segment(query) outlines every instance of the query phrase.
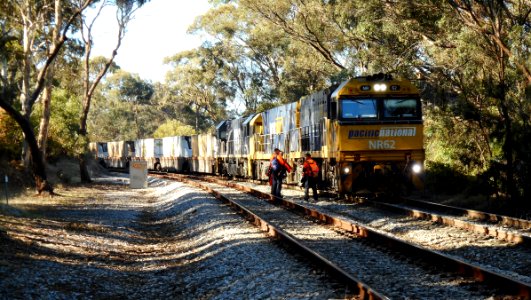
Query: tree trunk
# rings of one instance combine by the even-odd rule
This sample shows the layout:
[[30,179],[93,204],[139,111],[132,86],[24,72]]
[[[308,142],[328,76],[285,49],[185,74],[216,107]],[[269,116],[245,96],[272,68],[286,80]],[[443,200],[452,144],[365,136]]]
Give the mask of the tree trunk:
[[199,118],[199,107],[196,102],[196,107],[195,122],[195,128],[196,132],[199,132],[198,124],[199,120],[198,122]]
[[50,71],[48,76],[48,80],[44,92],[42,100],[43,109],[43,113],[40,121],[39,130],[38,141],[38,145],[41,150],[41,154],[44,160],[46,160],[46,152],[48,136],[49,124],[50,123],[51,107],[52,91],[53,87],[51,82],[52,76]]
[[516,192],[514,176],[513,150],[514,148],[513,142],[512,125],[508,107],[506,103],[506,93],[504,83],[502,81],[500,90],[501,93],[500,98],[501,104],[501,108],[505,130],[505,138],[503,146],[503,150],[506,161],[506,169],[507,183],[506,181],[507,189],[507,193],[510,201],[516,196]]
[[29,153],[31,153],[33,173],[36,184],[37,190],[40,194],[43,190],[47,190],[53,195],[53,188],[47,183],[46,168],[37,144],[37,141],[31,125],[30,121],[27,119],[10,105],[2,99],[0,99],[0,107],[4,109],[17,123],[21,128],[22,130],[29,149]]
[[138,105],[136,101],[135,100],[133,104],[134,112],[134,120],[136,128],[136,138],[139,139],[140,137],[140,127],[138,119]]
[[507,103],[506,74],[506,68],[507,58],[504,51],[500,48],[498,57],[499,63],[499,71],[498,75],[500,81],[498,90],[501,109],[505,130],[505,140],[502,148],[506,161],[506,185],[508,200],[512,201],[516,196],[517,198],[514,174],[514,156],[513,151],[514,147],[513,143],[512,122],[509,111],[509,107]]
[[80,171],[80,179],[82,183],[88,183],[92,182],[88,168],[87,162],[88,160],[88,155],[89,151],[87,141],[87,121],[90,105],[91,95],[85,95],[83,103],[83,111],[80,120],[80,125],[79,134],[82,145],[81,146],[82,150],[78,156],[79,165]]
[[[90,175],[87,166],[87,161],[89,150],[87,140],[87,120],[93,94],[100,81],[106,73],[113,62],[121,45],[122,40],[124,36],[126,27],[136,9],[131,6],[127,9],[118,5],[117,19],[118,27],[117,42],[112,52],[111,56],[106,62],[103,68],[101,69],[92,83],[90,83],[90,60],[93,40],[92,39],[92,27],[95,21],[98,17],[104,5],[101,5],[95,17],[90,24],[86,24],[84,19],[81,15],[81,21],[84,28],[81,33],[84,44],[85,51],[84,56],[84,76],[83,80],[84,88],[84,93],[82,113],[80,119],[80,127],[79,132],[83,145],[82,144],[83,150],[79,156],[80,176],[82,182],[91,182]],[[142,1],[139,1],[137,8],[143,4]]]
[[[38,144],[42,154],[42,158],[46,161],[46,152],[50,119],[51,102],[52,98],[53,80],[55,67],[55,62],[51,63],[45,76],[45,82],[44,95],[42,99],[43,110],[43,114],[41,118],[39,127]],[[56,50],[54,49],[59,45],[60,41],[61,28],[63,25],[62,4],[62,0],[54,0],[55,18],[55,24],[53,29],[51,45],[47,55],[49,55]]]
[[[21,89],[20,99],[22,116],[29,124],[29,121],[32,109],[31,104],[31,93],[30,89],[31,72],[31,54],[32,38],[31,40],[32,30],[29,23],[28,25],[25,21],[23,32],[23,64],[22,68]],[[28,144],[26,136],[26,132],[24,130],[24,136],[25,138],[21,155],[22,165],[27,169],[29,166],[30,153],[28,150]]]
[[85,148],[83,152],[78,155],[79,164],[80,170],[80,176],[81,182],[85,183],[89,183],[92,182],[89,171],[88,170],[88,163],[87,165],[88,159],[88,154],[87,156],[88,150],[86,146],[83,148]]

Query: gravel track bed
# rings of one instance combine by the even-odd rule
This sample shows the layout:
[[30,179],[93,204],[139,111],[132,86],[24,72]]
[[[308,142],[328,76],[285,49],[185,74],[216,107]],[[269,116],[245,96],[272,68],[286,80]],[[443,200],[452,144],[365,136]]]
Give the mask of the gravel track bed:
[[202,182],[206,185],[220,192],[248,208],[262,217],[303,241],[310,247],[337,264],[375,289],[392,298],[441,299],[484,299],[493,292],[468,279],[461,278],[449,273],[436,271],[432,268],[425,269],[403,257],[379,247],[367,244],[360,239],[353,238],[347,234],[334,230],[329,226],[321,226],[312,221],[239,191],[216,184]]
[[231,209],[203,191],[180,183],[160,180],[151,181],[149,189],[131,190],[111,179],[107,179],[94,186],[56,191],[64,196],[52,198],[28,198],[7,208],[0,208],[0,299],[83,299],[87,298],[108,299],[263,299],[267,298],[312,299],[344,298],[344,288],[324,274],[273,243],[258,229],[244,220]]
[[[453,227],[390,212],[369,205],[345,203],[328,199],[310,203],[301,200],[302,192],[286,188],[283,192],[287,199],[312,207],[317,208],[321,211],[333,215],[340,216],[344,219],[359,222],[369,227],[423,247],[456,257],[526,283],[531,284],[531,249],[526,246],[505,241],[489,236]],[[261,191],[269,192],[269,186],[255,185],[248,183],[241,183],[247,186],[251,186]]]
[[424,212],[436,214],[445,217],[456,219],[470,223],[479,225],[488,226],[489,228],[493,228],[497,230],[509,232],[509,233],[522,236],[531,237],[531,229],[522,229],[513,227],[499,223],[495,223],[471,218],[465,215],[461,215],[449,214],[435,210],[431,210],[427,208],[419,207],[413,205],[407,204],[395,204],[393,205],[408,209],[414,209],[424,211]]

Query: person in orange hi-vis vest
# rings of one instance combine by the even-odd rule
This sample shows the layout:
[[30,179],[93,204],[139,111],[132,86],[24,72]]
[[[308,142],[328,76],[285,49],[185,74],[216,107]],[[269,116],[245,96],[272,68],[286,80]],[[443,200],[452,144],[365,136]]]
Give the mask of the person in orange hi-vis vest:
[[306,158],[303,165],[303,176],[305,189],[305,193],[304,200],[309,201],[309,190],[311,187],[313,194],[313,198],[316,202],[318,200],[317,185],[319,170],[318,164],[312,158],[310,153],[306,153]]
[[284,160],[282,156],[282,152],[277,148],[275,148],[270,160],[270,170],[271,168],[270,176],[271,194],[277,197],[282,198],[281,192],[283,179],[287,176],[287,173],[291,172],[291,166]]

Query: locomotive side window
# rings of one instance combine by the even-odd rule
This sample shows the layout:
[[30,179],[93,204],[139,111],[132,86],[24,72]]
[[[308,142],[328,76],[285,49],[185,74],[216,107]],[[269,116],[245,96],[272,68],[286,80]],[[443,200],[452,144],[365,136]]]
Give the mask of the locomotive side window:
[[417,100],[413,99],[387,99],[383,101],[384,115],[385,118],[410,118],[419,116],[417,104]]
[[345,99],[341,101],[341,117],[345,119],[358,119],[377,118],[377,103],[376,99],[359,99],[353,100],[349,99]]

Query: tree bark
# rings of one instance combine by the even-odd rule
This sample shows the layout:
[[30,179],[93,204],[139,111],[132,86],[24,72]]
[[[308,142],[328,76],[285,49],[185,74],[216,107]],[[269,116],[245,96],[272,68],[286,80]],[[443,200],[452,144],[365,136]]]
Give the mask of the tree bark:
[[[30,117],[33,105],[43,90],[46,77],[50,68],[62,47],[67,39],[67,35],[71,26],[81,13],[84,10],[90,5],[93,0],[83,0],[78,9],[74,11],[63,27],[60,35],[56,42],[55,47],[51,48],[38,74],[33,90],[30,89],[31,82],[32,54],[32,45],[34,40],[33,33],[35,29],[36,21],[32,20],[32,9],[29,2],[24,2],[20,8],[20,11],[24,26],[23,41],[22,91],[20,96],[21,108],[21,112],[17,111],[12,105],[13,99],[4,99],[0,98],[0,107],[4,109],[17,123],[23,131],[25,144],[25,149],[29,148],[29,152],[25,150],[23,158],[24,162],[29,162],[29,159],[24,159],[31,154],[33,173],[39,193],[46,189],[53,195],[53,187],[47,182],[45,165],[30,121]],[[61,2],[56,0],[56,4]]]
[[[504,121],[505,131],[505,140],[503,145],[503,149],[504,155],[506,159],[507,185],[507,192],[510,199],[514,198],[516,189],[515,188],[514,174],[513,151],[514,146],[513,143],[513,139],[511,119],[509,114],[509,110],[506,104],[504,103],[506,99],[505,95],[505,91],[502,91],[502,97],[500,100],[502,104],[501,105],[501,109]],[[502,90],[505,88],[502,85]]]
[[52,72],[50,72],[47,77],[47,81],[46,85],[42,99],[42,103],[43,109],[42,116],[40,121],[38,138],[37,140],[39,149],[41,150],[41,154],[44,160],[46,160],[46,154],[49,126],[50,122],[51,110],[51,103],[53,86],[51,81],[53,77]]
[[[38,144],[42,154],[42,158],[46,161],[46,153],[51,111],[51,105],[53,86],[53,81],[55,66],[55,60],[50,66],[46,75],[44,93],[42,98],[43,114],[41,118],[39,127]],[[62,7],[62,0],[55,0],[54,4],[55,14],[55,24],[53,29],[51,45],[48,54],[52,53],[60,42],[61,27],[63,26]]]
[[[27,5],[21,9],[23,24],[22,51],[22,67],[21,88],[20,99],[22,116],[29,122],[32,109],[31,100],[31,58],[32,52],[34,23],[33,25],[30,20],[33,14],[29,3],[24,3]],[[28,143],[25,138],[21,155],[22,165],[27,169],[29,166],[30,153],[28,151]]]
[[33,171],[34,178],[37,186],[37,190],[40,194],[43,190],[47,190],[53,193],[53,190],[47,182],[47,179],[45,165],[38,147],[34,132],[31,125],[30,121],[3,99],[0,99],[0,107],[4,109],[17,123],[23,131],[29,150],[31,154],[31,164]]
[[88,155],[87,153],[89,152],[86,146],[85,146],[83,151],[78,156],[80,172],[80,176],[81,182],[85,183],[89,183],[93,181],[92,180],[90,174],[88,170]]
[[500,79],[499,96],[501,112],[502,112],[504,126],[505,128],[505,139],[503,145],[503,149],[504,155],[506,159],[506,174],[507,178],[506,180],[508,199],[513,200],[516,195],[516,190],[514,176],[514,158],[513,151],[514,147],[513,143],[512,122],[509,111],[509,108],[506,102],[507,100],[505,81],[505,67],[504,56],[502,52],[500,59],[501,61]]

